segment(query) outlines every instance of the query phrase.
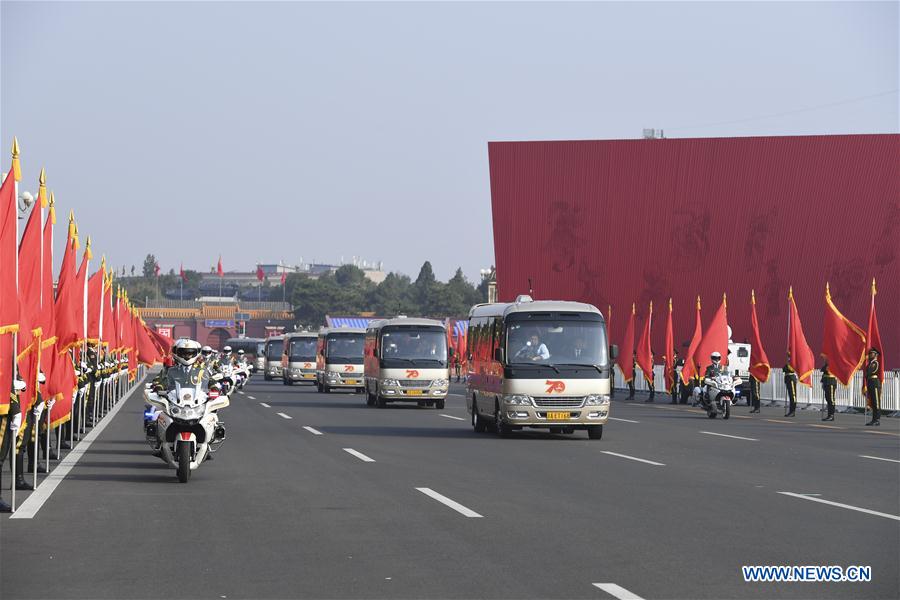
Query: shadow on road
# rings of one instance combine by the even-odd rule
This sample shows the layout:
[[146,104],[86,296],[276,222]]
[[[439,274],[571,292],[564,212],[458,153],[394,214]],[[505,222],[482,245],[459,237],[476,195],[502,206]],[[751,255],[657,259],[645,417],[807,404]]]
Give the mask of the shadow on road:
[[79,462],[77,466],[79,468],[83,467],[106,468],[139,469],[150,469],[169,468],[166,464],[156,458],[156,462],[140,462],[116,461],[102,462],[98,461],[84,462]]

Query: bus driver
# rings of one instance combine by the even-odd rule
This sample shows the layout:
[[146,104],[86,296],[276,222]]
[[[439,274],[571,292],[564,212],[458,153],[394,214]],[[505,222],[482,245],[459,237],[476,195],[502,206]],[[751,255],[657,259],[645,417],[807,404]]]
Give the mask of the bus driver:
[[526,358],[532,361],[546,360],[550,358],[550,354],[545,344],[541,343],[538,333],[534,333],[520,350],[515,355],[516,358]]

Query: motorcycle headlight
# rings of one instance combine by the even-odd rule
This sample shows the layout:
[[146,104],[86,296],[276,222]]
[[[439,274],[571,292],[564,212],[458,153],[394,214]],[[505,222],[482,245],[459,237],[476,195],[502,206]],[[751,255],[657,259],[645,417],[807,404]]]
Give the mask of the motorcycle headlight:
[[503,400],[506,404],[515,405],[531,405],[531,400],[529,396],[521,394],[512,394],[510,395],[504,395]]
[[446,379],[436,379],[432,381],[432,386],[435,387],[443,387],[448,385],[449,381]]
[[396,379],[386,379],[382,380],[382,386],[393,387],[397,387],[400,385],[398,380]]
[[605,405],[609,404],[610,400],[608,395],[593,394],[586,396],[586,404],[592,406]]

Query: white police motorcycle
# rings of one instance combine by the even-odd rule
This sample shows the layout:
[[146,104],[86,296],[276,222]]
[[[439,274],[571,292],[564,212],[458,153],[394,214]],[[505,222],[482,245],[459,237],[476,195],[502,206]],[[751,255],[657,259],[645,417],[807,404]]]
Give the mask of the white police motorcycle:
[[215,411],[229,406],[230,401],[227,395],[221,393],[217,387],[211,387],[208,393],[203,391],[199,383],[191,387],[176,384],[176,388],[159,394],[145,387],[145,402],[155,409],[155,419],[145,425],[146,438],[156,454],[171,467],[176,469],[179,482],[186,483],[190,479],[191,471],[199,467],[210,454],[216,451],[225,438],[225,430]]
[[708,418],[713,419],[722,414],[724,419],[729,419],[735,398],[739,393],[736,389],[743,383],[740,378],[725,374],[721,374],[714,377],[708,377],[703,380],[705,389],[695,388],[694,395],[707,413]]

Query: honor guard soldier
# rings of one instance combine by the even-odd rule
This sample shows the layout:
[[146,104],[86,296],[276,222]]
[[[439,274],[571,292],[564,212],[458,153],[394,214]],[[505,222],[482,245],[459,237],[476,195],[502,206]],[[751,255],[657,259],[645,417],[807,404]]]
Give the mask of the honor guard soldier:
[[789,351],[783,372],[784,380],[788,401],[788,409],[784,417],[794,417],[796,408],[796,394],[798,377],[790,362],[791,356]]
[[[21,414],[18,393],[24,390],[26,385],[24,381],[17,378],[14,382],[14,391],[10,391],[10,402],[4,407],[9,411],[0,415],[0,468],[2,466],[9,455],[12,461],[12,455],[16,452],[10,452],[15,442],[21,422]],[[12,507],[0,498],[0,512],[11,512]],[[0,490],[4,489],[0,480]],[[16,481],[19,477],[19,473],[17,470]],[[0,469],[0,475],[2,475],[2,467]]]
[[677,404],[682,393],[681,390],[682,385],[681,382],[681,372],[685,364],[683,359],[679,357],[677,351],[673,351],[673,360],[674,358],[673,367],[673,381],[671,389],[669,390],[672,399],[670,404]]
[[865,371],[867,399],[872,409],[872,417],[870,421],[866,423],[866,426],[880,426],[880,401],[882,384],[881,380],[880,359],[880,352],[873,347],[869,350],[867,363]]
[[749,384],[750,402],[752,406],[750,413],[760,413],[760,382],[751,374],[749,377]]
[[[644,373],[644,377],[649,389],[649,398],[644,402],[650,403],[654,402],[655,390],[655,378],[653,370],[648,373]],[[653,363],[653,355],[651,352],[651,366]]]
[[834,421],[835,405],[835,396],[837,385],[837,380],[835,376],[831,374],[828,368],[828,363],[826,360],[822,368],[821,383],[824,397],[827,409],[827,413],[822,419],[822,421]]
[[636,353],[633,354],[632,378],[627,383],[629,394],[626,400],[633,400],[635,393],[635,387],[634,378],[637,370],[636,357]]

